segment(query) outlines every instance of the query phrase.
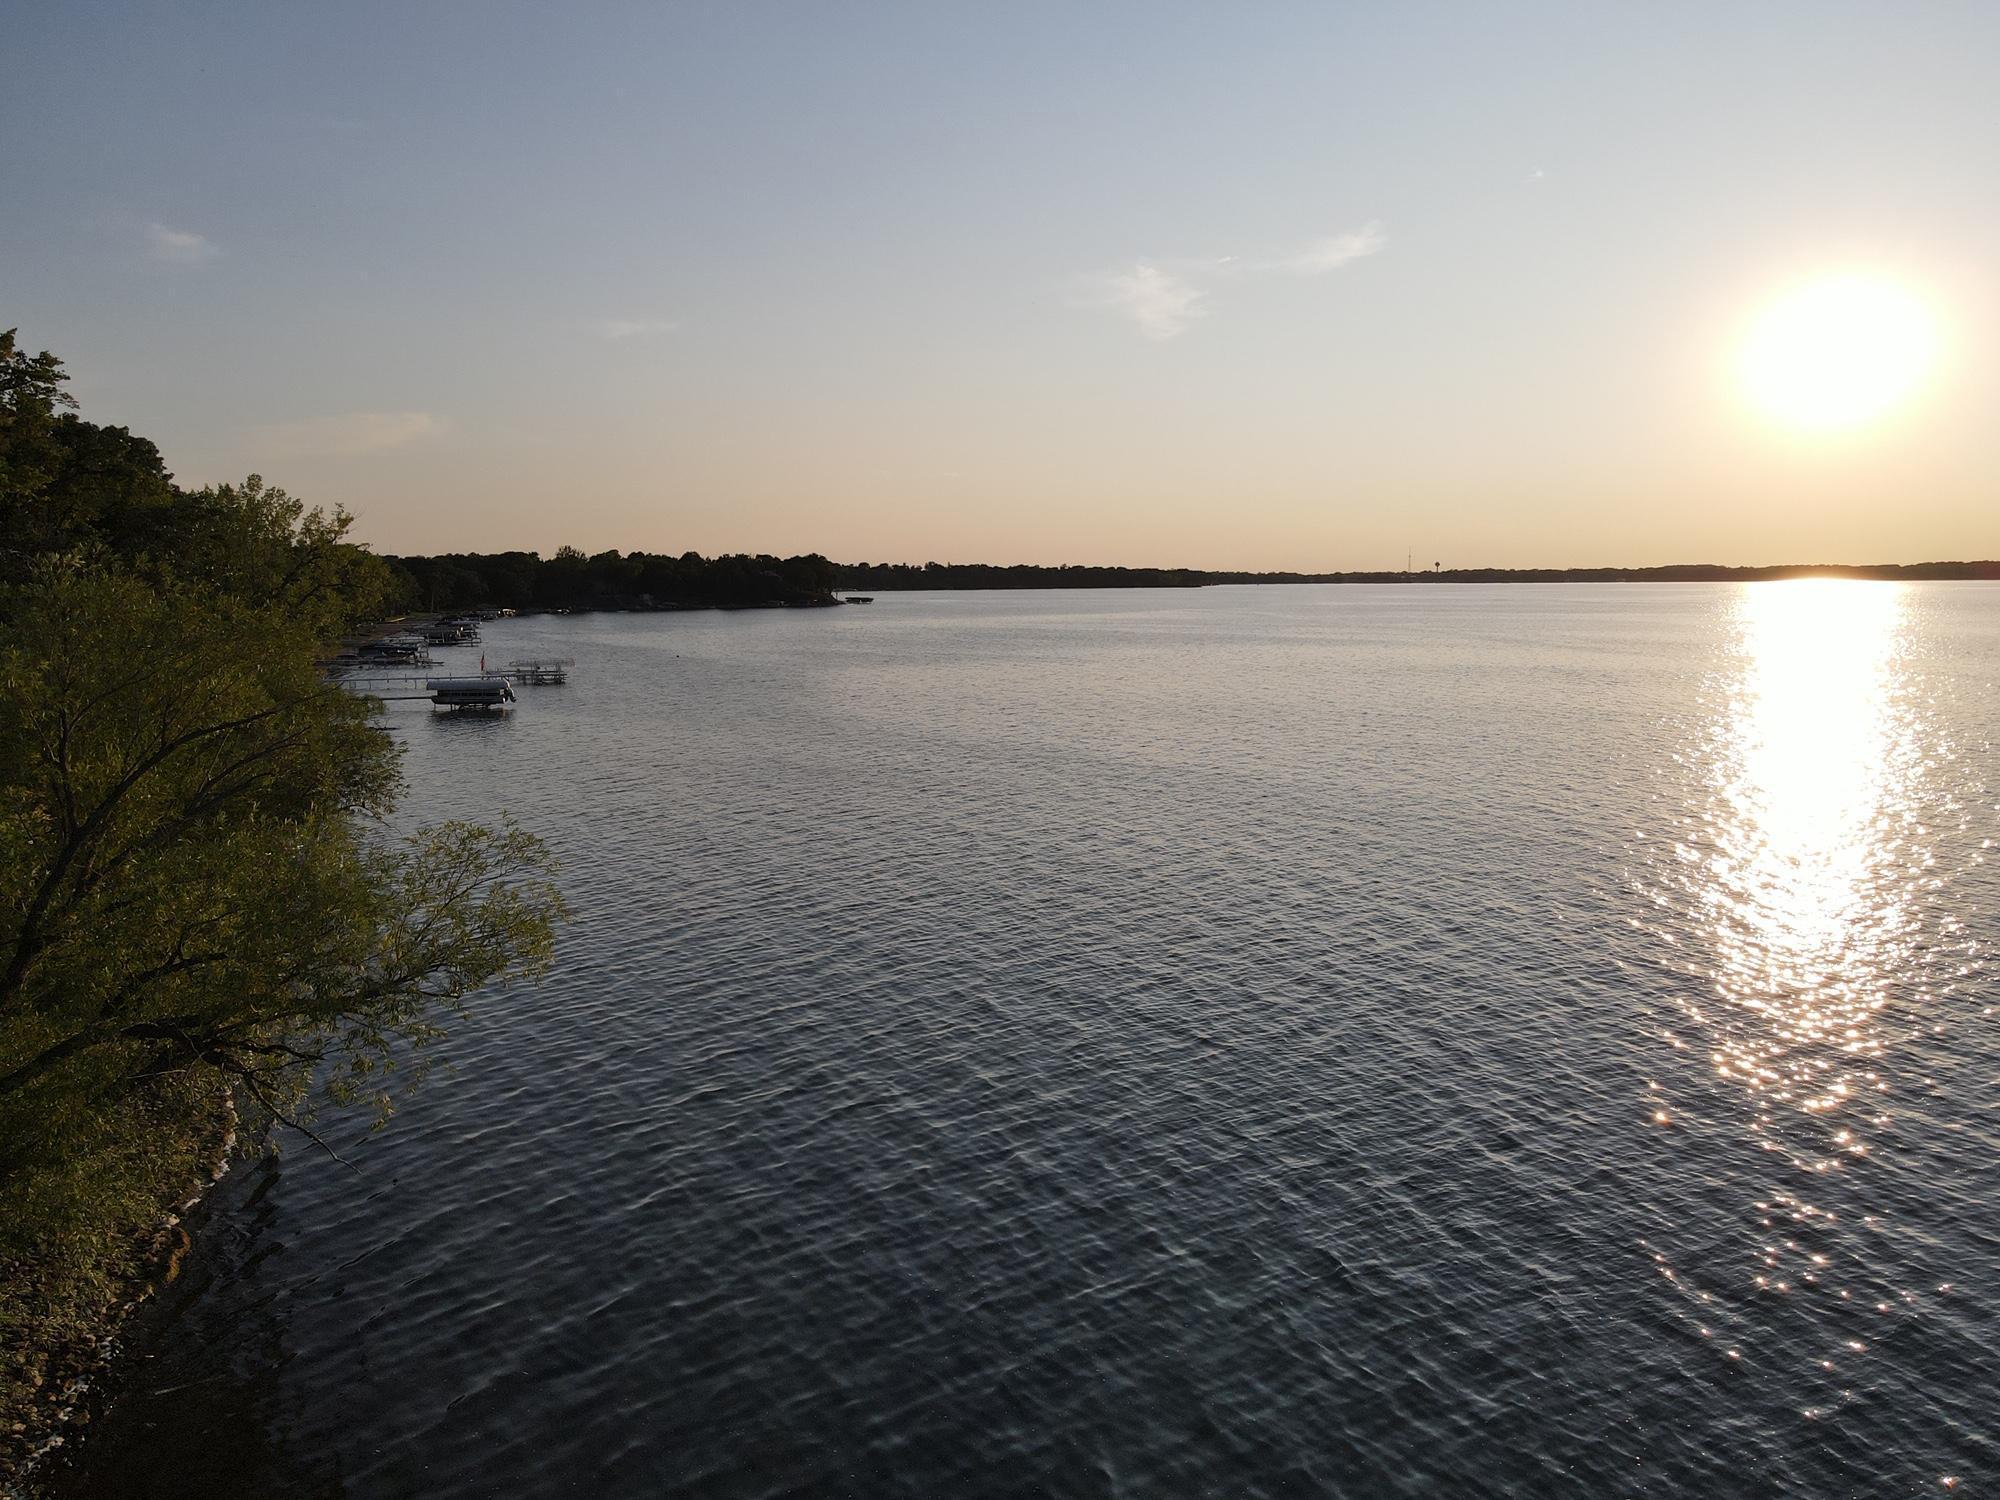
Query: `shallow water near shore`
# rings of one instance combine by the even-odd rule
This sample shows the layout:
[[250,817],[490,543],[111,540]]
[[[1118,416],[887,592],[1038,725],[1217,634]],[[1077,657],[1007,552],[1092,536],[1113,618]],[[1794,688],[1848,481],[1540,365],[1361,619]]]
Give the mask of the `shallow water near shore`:
[[893,595],[846,609],[498,621],[458,661],[572,654],[573,677],[488,720],[395,705],[415,818],[514,816],[556,846],[576,915],[548,980],[484,999],[386,1131],[326,1121],[351,1170],[303,1146],[232,1171],[199,1213],[188,1271],[143,1314],[123,1392],[60,1487],[72,1496],[1711,1494],[1986,1494],[2000,1483],[2000,1129],[1994,1121],[2000,919],[2000,586],[1800,582],[1746,585],[1268,587],[1156,592]]

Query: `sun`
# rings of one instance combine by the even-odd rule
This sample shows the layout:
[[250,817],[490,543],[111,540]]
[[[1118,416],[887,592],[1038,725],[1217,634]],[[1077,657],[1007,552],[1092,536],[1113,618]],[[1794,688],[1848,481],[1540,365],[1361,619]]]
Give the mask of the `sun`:
[[1823,276],[1795,288],[1765,308],[1753,322],[1740,349],[1738,370],[1743,394],[1754,408],[1779,424],[1804,433],[1829,434],[1868,424],[1905,401],[1923,382],[1937,358],[1937,331],[1930,307],[1906,285],[1881,273],[1847,273]]

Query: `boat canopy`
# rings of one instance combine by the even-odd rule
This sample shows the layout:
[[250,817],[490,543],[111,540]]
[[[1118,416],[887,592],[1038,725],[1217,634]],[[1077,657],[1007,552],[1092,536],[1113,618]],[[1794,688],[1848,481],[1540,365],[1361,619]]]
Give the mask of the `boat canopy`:
[[433,703],[448,706],[499,706],[516,700],[510,685],[504,679],[492,677],[429,679],[424,686],[433,694]]

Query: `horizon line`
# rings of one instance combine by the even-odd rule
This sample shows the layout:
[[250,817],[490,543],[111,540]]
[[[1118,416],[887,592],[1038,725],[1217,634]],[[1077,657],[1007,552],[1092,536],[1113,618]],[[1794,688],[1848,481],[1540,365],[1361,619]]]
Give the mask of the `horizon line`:
[[[920,561],[840,561],[819,551],[785,554],[741,549],[704,554],[692,548],[672,552],[610,547],[582,555],[587,559],[607,555],[679,558],[686,555],[790,558],[819,557],[841,569],[930,569],[1009,571],[1083,571],[1337,580],[1425,578],[1448,579],[1473,574],[1625,574],[1703,572],[1739,574],[1754,573],[1904,574],[1920,570],[1959,569],[1991,570],[1992,577],[2000,578],[2000,558],[1929,559],[1912,562],[1830,562],[1730,563],[1695,561],[1649,564],[1609,563],[1559,565],[1535,564],[1510,566],[1482,564],[1448,568],[1388,568],[1208,567],[1186,565],[1079,562],[1042,563],[926,560]],[[511,548],[494,551],[383,551],[364,541],[357,545],[383,559],[396,561],[465,557],[531,556],[546,562],[560,553],[568,543],[545,555],[539,548]]]

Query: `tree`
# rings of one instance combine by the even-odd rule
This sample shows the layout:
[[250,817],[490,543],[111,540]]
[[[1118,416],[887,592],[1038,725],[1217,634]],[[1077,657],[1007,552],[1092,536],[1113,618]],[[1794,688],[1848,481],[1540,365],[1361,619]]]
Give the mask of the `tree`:
[[51,436],[59,455],[55,471],[36,496],[41,531],[37,550],[73,548],[91,543],[128,556],[171,551],[180,498],[155,444],[120,427],[97,426],[67,412],[57,419]]
[[543,845],[522,830],[450,823],[395,837],[386,821],[401,783],[395,748],[370,722],[370,705],[323,681],[316,665],[326,641],[379,610],[409,578],[347,539],[348,516],[311,509],[259,477],[191,492],[176,488],[151,442],[74,416],[54,356],[24,354],[0,334],[0,1467],[36,1430],[29,1417],[59,1349],[91,1346],[145,1256],[146,1233],[219,1152],[230,1099],[268,1118],[302,1125],[313,1096],[386,1102],[383,1074],[412,1064],[474,991],[545,967],[563,908]]
[[62,468],[63,451],[55,436],[59,414],[76,403],[61,387],[67,378],[58,359],[47,351],[33,357],[18,349],[15,328],[0,332],[0,576],[19,576],[43,529],[34,503]]
[[213,486],[181,496],[175,512],[172,549],[143,557],[139,567],[150,578],[161,583],[192,582],[221,594],[258,602],[324,641],[361,620],[379,617],[394,589],[394,575],[383,560],[346,540],[353,518],[343,510],[308,510],[302,502],[253,473],[240,485]]
[[241,1089],[275,1116],[289,1120],[315,1078],[340,1098],[359,1092],[403,1048],[435,1037],[442,1009],[498,977],[535,972],[547,962],[560,906],[540,843],[518,830],[446,825],[395,841],[374,820],[389,809],[399,782],[393,747],[369,725],[366,703],[317,680],[309,630],[277,613],[207,588],[156,588],[59,559],[15,595],[0,639],[0,1043],[0,1188],[112,1145],[150,1082],[192,1074]]

